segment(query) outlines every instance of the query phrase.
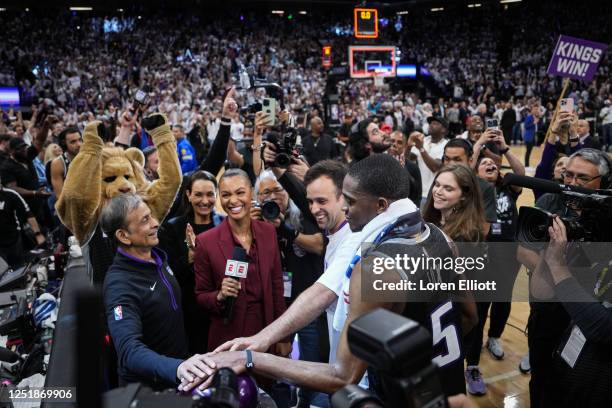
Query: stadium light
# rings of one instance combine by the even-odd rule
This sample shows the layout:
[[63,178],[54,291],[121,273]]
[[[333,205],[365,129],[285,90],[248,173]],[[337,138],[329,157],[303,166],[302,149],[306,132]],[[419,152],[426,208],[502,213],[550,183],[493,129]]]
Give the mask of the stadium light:
[[299,11],[299,14],[302,15],[306,15],[307,13],[307,11]]
[[25,11],[28,12],[31,10],[29,8],[25,8]]
[[506,4],[520,2],[523,0],[501,0],[500,3],[501,4]]
[[410,13],[407,11],[400,11],[395,14],[400,15],[406,15]]
[[6,8],[0,8],[0,12],[2,12],[6,11]]
[[94,9],[91,7],[73,6],[68,8],[72,11],[91,11]]
[[271,13],[273,14],[280,15],[284,15],[284,11],[282,10],[272,10]]
[[468,4],[468,6],[466,7],[471,8],[477,8],[482,6],[482,4],[480,3],[476,3],[474,4]]
[[445,9],[443,7],[439,7],[437,8],[431,8],[431,12],[435,12],[442,11]]
[[122,8],[118,8],[117,10],[118,12],[122,12],[125,10]]

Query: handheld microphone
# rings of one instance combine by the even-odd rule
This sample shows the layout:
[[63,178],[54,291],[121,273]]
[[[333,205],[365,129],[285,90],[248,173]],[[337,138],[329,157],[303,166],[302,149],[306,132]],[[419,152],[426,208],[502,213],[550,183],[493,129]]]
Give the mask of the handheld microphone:
[[590,189],[582,187],[559,184],[553,181],[550,181],[533,177],[523,176],[517,175],[513,173],[509,173],[504,176],[503,183],[506,185],[513,185],[523,187],[534,190],[537,190],[543,193],[551,193],[556,194],[564,192],[573,192],[585,194],[595,194],[610,195],[610,191]]
[[[247,254],[244,248],[237,246],[233,249],[232,259],[227,259],[225,271],[225,276],[229,276],[238,281],[241,278],[246,278],[248,270]],[[227,325],[231,320],[233,311],[233,307],[236,299],[235,297],[228,297],[225,301],[225,305],[224,324]]]

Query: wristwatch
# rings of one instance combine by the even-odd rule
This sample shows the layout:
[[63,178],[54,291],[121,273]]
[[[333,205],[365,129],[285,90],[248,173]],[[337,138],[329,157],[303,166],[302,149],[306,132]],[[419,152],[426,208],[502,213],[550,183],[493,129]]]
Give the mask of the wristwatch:
[[246,351],[245,349],[246,355],[246,360],[245,367],[247,371],[248,372],[252,371],[252,370],[254,367],[254,365],[252,357],[252,351],[248,349]]
[[501,153],[502,155],[507,153],[510,149],[511,148],[507,147],[504,149],[500,149],[499,151],[500,155]]
[[266,145],[263,143],[260,144],[256,146],[254,145],[251,146],[251,150],[254,151],[261,151],[261,149]]

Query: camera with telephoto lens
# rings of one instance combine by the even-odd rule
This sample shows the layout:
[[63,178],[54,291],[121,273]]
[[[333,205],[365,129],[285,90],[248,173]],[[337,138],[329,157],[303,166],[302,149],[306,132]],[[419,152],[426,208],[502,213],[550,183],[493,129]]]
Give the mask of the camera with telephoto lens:
[[264,219],[270,221],[277,219],[280,215],[281,211],[279,205],[275,201],[267,200],[262,203],[255,201],[252,202],[252,207],[261,209],[261,214]]
[[285,128],[284,126],[278,131],[269,131],[265,136],[265,140],[275,145],[276,157],[273,163],[269,163],[272,167],[283,168],[287,169],[291,163],[292,165],[292,158],[299,158],[301,147],[297,143],[298,131],[294,128]]
[[[573,191],[564,191],[560,193],[565,206],[580,211],[580,216],[559,216],[565,225],[568,241],[576,242],[612,242],[612,196],[601,194],[589,194]],[[534,250],[540,250],[545,248],[546,244],[550,239],[548,228],[552,226],[553,216],[550,212],[534,207],[524,207],[520,208],[517,222],[516,239],[527,247]]]
[[411,408],[426,407],[448,407],[438,374],[438,367],[432,360],[432,338],[430,333],[416,322],[407,318],[384,309],[377,309],[360,317],[351,323],[348,330],[348,340],[351,353],[368,364],[376,373],[376,377],[380,384],[377,396],[354,385],[347,386],[336,392],[331,398],[332,408],[399,407]]

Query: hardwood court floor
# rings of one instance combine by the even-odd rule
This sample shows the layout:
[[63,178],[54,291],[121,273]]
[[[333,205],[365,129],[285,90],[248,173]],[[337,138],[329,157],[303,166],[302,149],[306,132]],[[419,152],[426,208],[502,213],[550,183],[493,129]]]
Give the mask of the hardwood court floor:
[[[494,359],[484,347],[481,352],[480,369],[487,385],[487,394],[479,397],[470,396],[471,400],[480,407],[487,408],[499,407],[510,408],[522,408],[529,407],[529,385],[530,375],[521,373],[518,368],[521,359],[528,352],[527,339],[525,331],[529,314],[529,304],[525,302],[514,302],[509,319],[501,339],[505,353],[504,359],[500,361]],[[518,206],[531,206],[535,203],[532,190],[524,189],[518,200]],[[531,154],[530,165],[535,169],[541,158],[542,148],[534,147]],[[512,153],[524,163],[525,146],[511,146]],[[524,267],[517,276],[517,284],[526,285],[527,277]],[[489,323],[487,321],[484,331],[483,344],[486,344]],[[533,176],[533,170],[527,169],[527,176]],[[504,159],[504,165],[508,165],[507,160]]]

